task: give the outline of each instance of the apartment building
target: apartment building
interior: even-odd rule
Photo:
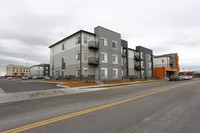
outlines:
[[[48,76],[49,78],[50,64],[39,64],[37,65],[31,66],[30,69],[30,76]]]
[[[18,65],[10,64],[6,66],[6,76],[17,77],[25,76],[29,76],[30,72],[30,68],[26,66],[20,65]]]
[[[81,30],[69,36],[50,46],[50,77],[54,79],[82,80],[99,80],[103,81],[110,80],[121,80],[124,76],[129,77],[131,76],[141,78],[152,77],[152,72],[151,74],[147,73],[145,69],[146,69],[146,55],[149,54],[152,58],[152,51],[149,52],[146,48],[140,46],[136,47],[136,50],[132,50],[128,48],[128,42],[122,39],[121,38],[121,34],[99,26],[95,28],[93,33],[87,31]],[[140,55],[139,60],[135,61],[135,56],[136,54]],[[140,68],[141,69],[135,69],[135,62],[137,62]],[[140,72],[141,70],[145,70],[144,72]],[[151,70],[148,68],[148,72]]]
[[[123,62],[127,62],[123,64],[124,69],[125,68],[127,68],[126,74],[127,74],[129,78],[137,78],[141,79],[148,78],[153,78],[153,51],[147,48],[141,46],[137,46],[136,49],[132,49],[127,47],[123,45],[123,52],[125,53],[122,53],[123,57],[126,55],[125,52],[126,54],[125,50],[128,53],[125,59],[123,59]]]
[[[158,56],[154,56],[154,76],[158,78],[162,78],[169,77],[172,75],[178,75],[179,69],[179,60],[178,53],[173,53],[171,54],[166,54]]]

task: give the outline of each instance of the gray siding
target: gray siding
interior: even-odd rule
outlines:
[[[99,73],[101,73],[101,68],[108,68],[108,78],[106,79],[102,79],[100,75],[99,74],[99,79],[101,80],[118,80],[122,78],[121,71],[121,40],[121,36],[120,34],[104,28],[99,26],[95,28],[94,33],[98,36],[99,44],[99,58],[100,56],[99,65]],[[101,60],[101,52],[107,53],[107,57],[108,59],[107,63],[102,63]],[[117,68],[118,70],[118,77],[117,79],[113,79],[113,68]],[[114,54],[118,56],[118,64],[112,64],[113,60],[112,55]],[[101,37],[106,38],[107,40],[107,46],[103,46],[103,41],[102,43]],[[118,45],[116,49],[115,50],[112,46],[112,41],[116,41]]]

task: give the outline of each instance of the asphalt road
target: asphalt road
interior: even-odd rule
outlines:
[[[36,80],[34,81],[26,80],[20,81],[22,80],[0,80],[0,88],[6,93],[11,93],[20,92],[31,91],[42,90],[53,89],[62,88],[60,87],[56,87],[57,83],[51,83],[37,82]]]
[[[164,82],[152,83],[135,86],[127,86],[109,89],[100,91],[85,93],[64,96],[60,96],[42,99],[31,100],[16,102],[0,104],[0,131],[18,132],[31,133],[200,133],[200,103],[199,105],[200,98],[200,80],[191,81],[171,82]]]

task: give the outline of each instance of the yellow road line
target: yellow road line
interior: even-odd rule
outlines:
[[[44,125],[59,121],[70,118],[81,115],[92,112],[103,109],[117,105],[128,102],[134,100],[144,97],[152,95],[158,93],[166,91],[172,89],[182,86],[183,86],[193,83],[191,82],[189,83],[187,83],[175,86],[168,88],[167,88],[160,90],[144,94],[130,98],[119,101],[104,105],[88,109],[73,113],[57,117],[49,119],[34,123],[23,126],[9,130],[1,132],[2,133],[16,133],[30,129]]]

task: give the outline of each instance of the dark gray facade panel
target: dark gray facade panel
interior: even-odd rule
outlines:
[[[121,35],[118,33],[107,29],[99,26],[94,29],[94,33],[98,36],[99,44],[99,73],[101,73],[101,68],[108,68],[108,76],[107,80],[117,80],[121,79],[121,47]],[[101,60],[101,52],[107,53],[107,63],[102,63]],[[117,79],[113,79],[113,68],[117,68],[118,70],[118,77]],[[118,56],[118,64],[113,64],[112,55],[114,54]],[[107,46],[103,46],[103,43],[101,39],[102,37],[106,39],[107,39]],[[112,45],[112,41],[116,41],[118,46],[116,47],[118,48],[113,48]],[[99,79],[101,80],[101,75],[99,75]]]

